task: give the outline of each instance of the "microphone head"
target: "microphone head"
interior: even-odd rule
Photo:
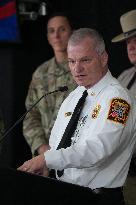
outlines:
[[[59,87],[58,90],[62,92],[69,90],[68,89],[68,87],[66,86],[61,86],[63,87]]]

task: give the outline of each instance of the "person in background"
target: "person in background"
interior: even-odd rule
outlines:
[[[125,182],[128,171],[131,158],[136,141],[136,110],[135,101],[126,89],[122,87],[118,80],[113,77],[110,72],[108,66],[108,55],[105,49],[105,44],[103,38],[96,30],[88,28],[80,28],[82,29],[75,30],[69,39],[67,48],[69,65],[72,75],[78,86],[74,91],[72,91],[62,104],[59,111],[49,139],[50,150],[23,163],[18,169],[19,170],[41,175],[44,169],[55,169],[57,179],[74,184],[90,188],[90,192],[98,195],[98,204],[111,205],[124,205],[124,201],[122,189]]]
[[[128,57],[130,61],[133,66],[133,67],[127,69],[122,72],[118,77],[118,79],[121,83],[121,84],[129,89],[130,93],[136,97],[136,10],[132,10],[124,14],[120,17],[120,21],[123,32],[123,33],[117,36],[112,39],[112,42],[123,42],[125,41],[127,45],[127,51]]]
[[[71,91],[77,86],[73,79],[70,71],[68,67],[67,52],[67,43],[70,36],[72,34],[73,28],[72,22],[70,20],[68,15],[64,13],[58,12],[49,16],[47,24],[47,35],[48,41],[52,48],[54,52],[54,57],[45,62],[37,68],[35,72],[33,73],[32,80],[29,87],[28,94],[26,100],[26,109],[29,109],[40,97],[46,93],[56,90],[61,86],[68,86],[68,92],[59,93],[55,93],[50,95],[43,99],[27,114],[23,122],[23,133],[26,140],[30,147],[33,156],[43,153],[49,149],[50,147],[48,143],[51,130],[59,108],[61,104],[68,94]]]
[[[130,68],[124,70],[118,77],[118,79],[122,85],[128,89],[129,89],[129,91],[136,99],[136,10],[131,10],[124,14],[120,17],[120,22],[123,32],[123,33],[113,38],[112,41],[113,43],[118,42],[126,42],[127,48],[127,52],[130,62],[133,66]],[[135,196],[136,190],[136,153],[134,153],[132,158],[128,176],[125,188],[124,187],[124,192],[126,203],[128,205],[135,205],[136,203],[136,194]]]

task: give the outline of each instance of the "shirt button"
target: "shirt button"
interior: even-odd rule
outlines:
[[[93,92],[91,92],[91,96],[95,96],[95,93]]]

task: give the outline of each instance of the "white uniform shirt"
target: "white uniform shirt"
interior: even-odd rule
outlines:
[[[134,67],[127,69],[121,73],[118,77],[118,79],[123,86],[126,87],[127,87],[129,83],[133,77],[136,71],[136,66],[132,66]],[[132,95],[136,98],[136,81],[135,81],[132,86],[129,90]]]
[[[109,70],[106,75],[96,84],[92,88],[88,89],[88,95],[83,109],[80,118],[77,128],[73,137],[72,138],[72,145],[65,149],[56,150],[57,147],[63,135],[65,129],[71,117],[70,113],[72,113],[85,88],[81,85],[71,93],[63,103],[60,109],[50,137],[50,142],[51,149],[45,153],[46,162],[49,169],[64,170],[64,175],[58,179],[63,181],[91,188],[106,187],[110,188],[115,187],[119,187],[123,185],[125,181],[128,172],[130,161],[135,143],[136,139],[134,135],[136,132],[135,127],[136,113],[135,106],[133,106],[133,102],[128,93],[119,83],[116,79],[112,77]],[[114,114],[121,118],[122,120],[127,118],[123,115],[124,104],[120,103],[119,110],[116,106],[115,111],[111,105],[114,98],[123,99],[123,103],[127,102],[130,107],[128,118],[124,124],[115,120]],[[109,111],[112,107],[113,111],[111,113],[114,120],[108,119]]]

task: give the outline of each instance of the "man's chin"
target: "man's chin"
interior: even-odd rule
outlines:
[[[131,63],[132,64],[136,65],[136,56],[129,56],[129,59]]]
[[[85,84],[83,82],[76,80],[76,83],[80,86],[85,86]]]
[[[76,83],[80,86],[88,87],[88,85],[86,85],[86,83],[80,81],[76,81]]]

